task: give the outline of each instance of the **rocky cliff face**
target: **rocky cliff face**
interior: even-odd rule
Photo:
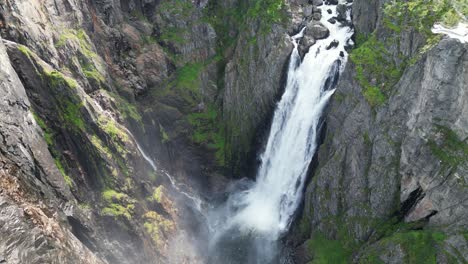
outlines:
[[[95,263],[174,263],[197,262],[189,237],[196,218],[183,196],[178,193],[167,177],[166,170],[173,175],[179,188],[187,192],[222,191],[223,174],[230,176],[248,169],[246,155],[256,153],[251,142],[261,142],[254,138],[263,132],[281,87],[282,70],[291,49],[287,36],[287,6],[265,1],[258,5],[253,1],[139,1],[3,1],[0,5],[2,111],[1,132],[3,140],[1,162],[1,224],[0,262],[15,263],[73,263],[77,261]],[[273,17],[264,11],[272,6]],[[147,161],[148,156],[156,164],[156,169]]]
[[[351,59],[343,74],[327,113],[322,145],[317,156],[315,168],[307,189],[302,217],[293,232],[297,246],[296,256],[300,264],[310,261],[329,261],[336,263],[347,259],[357,263],[464,263],[467,258],[467,177],[467,92],[468,46],[456,40],[436,38],[412,26],[392,30],[391,10],[384,11],[385,1],[354,1],[354,21],[357,33],[357,47],[351,53]],[[376,51],[386,55],[378,58],[373,57]],[[366,61],[359,55],[365,50]],[[410,14],[406,13],[409,19],[416,19]]]

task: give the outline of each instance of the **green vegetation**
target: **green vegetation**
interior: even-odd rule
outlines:
[[[266,33],[270,30],[272,25],[275,24],[284,23],[287,19],[287,13],[286,13],[284,0],[259,0],[255,1],[253,6],[251,6],[247,12],[247,17],[253,19],[259,19],[261,24],[260,30],[262,33]]]
[[[367,37],[361,34],[357,34],[356,41],[357,47],[350,53],[350,59],[356,64],[356,78],[363,88],[363,95],[372,107],[381,106],[385,101],[391,87],[397,82],[406,66],[416,61],[423,54],[439,41],[440,36],[432,34],[431,29],[435,22],[439,22],[451,26],[455,25],[459,20],[460,16],[455,10],[451,2],[447,0],[411,0],[403,2],[394,0],[387,3],[384,8],[384,15],[383,20],[386,27],[396,33],[393,37],[387,38],[384,42],[378,39],[374,33]],[[407,31],[414,29],[426,37],[426,44],[420,49],[419,54],[412,58],[406,58],[401,54],[397,55],[403,61],[397,65],[392,57],[396,55],[389,54],[387,47],[392,46],[398,46],[400,42],[400,32]]]
[[[108,147],[104,144],[98,136],[94,135],[92,135],[91,138],[91,142],[96,148],[99,152],[105,155],[108,159],[112,159],[112,153]]]
[[[216,110],[213,106],[209,106],[205,112],[199,113],[194,113],[189,115],[188,118],[189,123],[194,127],[194,133],[192,137],[193,141],[200,144],[204,144],[211,148],[216,150],[215,156],[217,161],[219,165],[223,166],[225,163],[225,145],[224,128],[222,124],[219,120],[218,115]]]
[[[57,88],[61,86],[65,86],[74,89],[78,87],[78,83],[73,79],[69,77],[64,76],[61,72],[55,70],[49,71],[48,71],[44,69],[44,73],[47,78],[48,83],[49,83],[53,86],[51,87]]]
[[[187,32],[187,27],[180,27],[171,23],[174,17],[184,20],[189,20],[194,10],[195,10],[193,5],[190,1],[182,0],[174,0],[172,1],[164,1],[159,5],[158,11],[164,19],[169,20],[166,26],[160,29],[159,39],[162,41],[180,44],[184,44],[187,40],[183,37]]]
[[[64,107],[62,115],[61,115],[66,123],[77,129],[82,130],[86,129],[85,128],[85,124],[81,114],[81,109],[83,105],[83,103],[76,104],[70,101],[66,101]]]
[[[31,59],[32,55],[33,57],[33,52],[27,47],[23,45],[18,45],[17,47],[20,52],[21,52],[30,59]]]
[[[163,202],[162,201],[163,195],[163,186],[161,185],[154,189],[152,196],[148,199],[151,201],[155,201],[159,203]]]
[[[336,232],[323,231],[323,233],[316,231],[306,243],[308,252],[313,258],[309,264],[332,263],[350,263],[353,254],[364,247],[363,253],[360,257],[359,263],[374,264],[379,263],[383,263],[379,256],[390,253],[389,249],[398,245],[402,248],[405,255],[404,263],[435,263],[436,251],[446,238],[445,234],[439,231],[430,229],[422,229],[425,222],[417,222],[407,223],[403,222],[396,217],[386,220],[363,217],[348,217],[345,219],[341,217],[331,217],[322,219],[322,224],[325,230],[336,230]],[[363,241],[357,241],[352,234],[356,227],[360,227],[364,229],[370,228],[374,230],[373,234],[369,237],[367,243],[363,245]],[[334,240],[325,234],[334,233]]]
[[[447,25],[455,25],[461,17],[455,11],[450,0],[412,0],[405,2],[397,1],[393,0],[385,5],[384,14],[385,12],[384,22],[387,27],[399,33],[403,30],[407,30],[413,28],[419,32],[429,37],[433,35],[431,31],[432,26],[437,22],[440,22]]]
[[[73,181],[70,176],[66,173],[65,169],[58,155],[54,149],[53,133],[48,127],[45,122],[40,116],[33,112],[32,113],[32,114],[35,120],[39,126],[40,126],[44,133],[44,138],[53,157],[54,157],[54,161],[58,170],[59,170],[68,186],[71,187],[73,186]]]
[[[181,29],[173,27],[168,27],[163,30],[160,36],[160,39],[163,41],[169,42],[182,44],[185,43],[186,39],[185,41],[184,34],[186,33],[186,29]]]
[[[199,79],[200,74],[204,67],[205,66],[201,63],[194,63],[190,64],[187,64],[177,70],[176,75],[175,84],[177,88],[182,89],[188,89],[194,92],[198,93],[200,84]]]
[[[83,61],[85,60],[80,60],[80,65],[81,65],[84,76],[88,79],[92,79],[93,80],[99,84],[102,82],[105,82],[105,78],[97,69],[94,64],[87,62]]]
[[[79,62],[82,68],[82,71],[85,77],[90,80],[93,80],[100,85],[101,83],[105,81],[105,77],[99,72],[93,62],[93,59],[99,56],[94,52],[92,47],[90,38],[83,29],[79,30],[67,30],[60,36],[59,40],[56,44],[56,47],[59,48],[64,46],[70,41],[78,44],[81,55],[79,59]]]
[[[369,134],[366,130],[363,134],[363,138],[365,145],[369,147],[370,146],[372,146],[372,141],[369,136]]]
[[[154,211],[150,211],[144,214],[145,221],[144,226],[146,231],[151,237],[155,244],[160,248],[164,243],[162,239],[164,234],[168,235],[174,228],[174,223],[160,215]]]
[[[237,34],[236,30],[240,31],[245,27],[243,24],[244,22],[245,12],[248,8],[248,6],[241,6],[248,4],[244,2],[238,4],[240,5],[233,8],[225,8],[222,2],[216,1],[209,1],[207,6],[204,10],[204,14],[203,21],[204,21],[212,25],[215,30],[217,34],[217,54],[222,57],[224,56],[224,52],[231,46],[234,44],[237,38]]]
[[[71,187],[73,186],[73,182],[71,178],[67,175],[63,166],[60,160],[61,159],[55,158],[55,163],[58,169],[62,175],[65,181],[69,187]]]
[[[461,164],[468,162],[468,144],[466,141],[460,140],[455,132],[448,128],[443,126],[436,126],[437,131],[441,136],[441,141],[437,142],[433,140],[429,140],[428,144],[433,154],[446,166],[452,167],[456,167]]]
[[[135,17],[141,21],[149,22],[147,18],[143,13],[138,10],[137,11],[136,9],[131,12],[131,14],[134,18]]]
[[[65,30],[63,34],[60,36],[58,42],[54,45],[58,48],[62,47],[66,45],[68,41],[74,41],[79,45],[80,51],[85,57],[89,58],[93,58],[97,57],[97,54],[92,51],[93,50],[89,36],[86,33],[83,29],[76,30],[70,29],[72,30]]]
[[[135,201],[129,198],[129,196],[123,193],[120,193],[116,191],[111,189],[103,190],[102,197],[107,206],[101,210],[102,214],[106,215],[110,215],[116,217],[123,216],[130,220],[132,219],[132,216],[135,205],[134,206]]]
[[[120,155],[122,157],[118,157],[113,155],[114,159],[119,165],[123,172],[128,175],[128,169],[124,161],[120,158],[125,158],[128,152],[125,147],[125,143],[130,142],[129,136],[123,128],[113,119],[104,115],[100,115],[98,119],[98,124],[103,131],[110,137],[112,141],[112,145],[115,149]],[[102,151],[107,157],[106,149],[103,149]]]
[[[380,42],[373,33],[369,38],[362,43],[357,43],[359,46],[350,53],[350,58],[356,66],[356,79],[364,89],[362,93],[371,106],[378,106],[383,104],[386,99],[384,92],[392,87],[398,80],[401,75],[402,70],[398,68],[382,42]],[[363,41],[362,37],[359,41]]]
[[[91,205],[88,203],[79,203],[78,205],[80,209],[85,210],[91,210]]]
[[[159,10],[163,10],[165,14],[166,13],[171,16],[176,16],[185,18],[189,18],[194,9],[194,8],[193,4],[189,1],[185,0],[172,0],[168,1],[166,0],[160,4]]]
[[[168,142],[170,139],[167,133],[162,125],[159,125],[159,130],[162,138],[162,142],[163,144]]]
[[[130,140],[128,135],[125,131],[124,129],[120,128],[120,125],[114,120],[104,115],[101,115],[98,120],[98,122],[100,126],[112,139],[113,140],[117,142],[129,142]]]
[[[35,120],[39,126],[40,126],[44,133],[44,138],[46,142],[49,147],[52,147],[53,143],[53,134],[51,130],[48,127],[43,119],[38,115],[34,112],[31,112]]]
[[[452,0],[451,2],[454,10],[460,15],[463,16],[463,19],[468,20],[468,2],[465,0]]]
[[[420,263],[435,264],[437,251],[435,250],[445,239],[445,234],[428,230],[414,230],[410,231],[397,232],[388,237],[383,238],[382,240],[378,242],[377,247],[373,247],[367,250],[365,256],[363,256],[361,263],[383,263],[379,258],[380,253],[381,254],[386,252],[381,250],[393,245],[400,245],[405,254],[404,259],[404,263]]]
[[[124,118],[128,119],[130,118],[142,125],[142,117],[139,112],[136,106],[133,104],[127,101],[126,99],[115,93],[104,91],[107,92],[115,101],[115,103],[118,110],[124,117]]]
[[[337,240],[330,240],[326,238],[323,234],[319,233],[315,233],[311,239],[307,241],[307,247],[309,251],[313,253],[313,260],[308,264],[327,264],[331,263],[338,264],[344,264],[349,263],[349,259],[352,253],[352,251],[344,246],[341,241]]]
[[[141,41],[146,45],[149,45],[157,43],[157,38],[153,36],[149,35],[144,35],[141,37]]]

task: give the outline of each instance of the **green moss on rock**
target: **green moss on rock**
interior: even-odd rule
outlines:
[[[220,121],[217,110],[214,106],[209,106],[204,112],[198,113],[193,113],[188,116],[188,120],[190,124],[194,127],[194,131],[192,137],[192,139],[195,143],[207,145],[206,146],[215,150],[215,154],[216,160],[222,167],[225,163],[225,152],[226,154],[225,145],[226,147],[225,139],[223,122]]]
[[[313,235],[311,239],[307,241],[307,247],[308,251],[312,254],[313,260],[308,264],[327,264],[331,263],[338,264],[345,264],[350,262],[352,251],[346,248],[340,240],[332,240],[328,239],[321,233],[318,232]]]
[[[108,215],[116,217],[120,217],[121,216],[125,217],[129,220],[131,220],[135,207],[134,203],[136,202],[134,200],[129,198],[128,194],[121,193],[111,189],[107,189],[102,192],[102,197],[106,205],[100,212],[104,215]]]
[[[398,68],[386,49],[384,44],[376,38],[375,34],[373,34],[366,40],[361,39],[360,41],[365,41],[351,52],[350,57],[351,61],[356,65],[356,78],[357,80],[363,88],[363,95],[371,106],[378,106],[383,104],[386,100],[386,96],[384,95],[384,91],[390,89],[398,80],[401,75],[401,69]]]
[[[468,144],[465,140],[461,140],[454,131],[447,127],[441,126],[436,126],[436,131],[440,136],[440,140],[434,140],[432,139],[428,141],[429,147],[434,156],[436,156],[444,165],[452,167],[456,167],[460,164],[468,162]]]

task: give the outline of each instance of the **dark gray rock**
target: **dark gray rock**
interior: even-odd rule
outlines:
[[[317,21],[319,21],[320,20],[322,16],[321,13],[314,13],[313,15],[313,19]]]
[[[315,6],[319,6],[323,5],[323,0],[309,0],[310,3]]]
[[[338,6],[337,4],[337,20],[341,22],[346,22],[347,16],[347,6],[343,4],[339,4]]]
[[[309,23],[307,26],[305,34],[310,36],[315,39],[323,39],[328,37],[330,33],[329,30],[325,26],[320,23],[313,22],[315,23]]]

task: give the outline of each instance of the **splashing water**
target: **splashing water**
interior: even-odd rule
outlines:
[[[329,19],[337,16],[336,5],[321,5],[322,15],[321,23],[330,30],[329,38],[317,41],[305,56],[302,62],[298,51],[298,43],[303,36],[303,30],[292,38],[294,49],[291,54],[285,91],[276,108],[267,144],[264,152],[261,156],[261,162],[255,183],[239,182],[237,190],[231,194],[226,203],[212,213],[211,218],[215,230],[210,245],[212,257],[211,263],[222,261],[226,263],[273,263],[277,253],[275,247],[279,238],[289,228],[294,214],[300,203],[308,168],[317,147],[317,135],[320,125],[322,112],[333,92],[339,75],[347,61],[346,45],[352,44],[351,37],[354,31],[349,27],[340,23],[329,23]],[[350,22],[350,10],[347,15]],[[332,42],[338,46],[333,47]]]

